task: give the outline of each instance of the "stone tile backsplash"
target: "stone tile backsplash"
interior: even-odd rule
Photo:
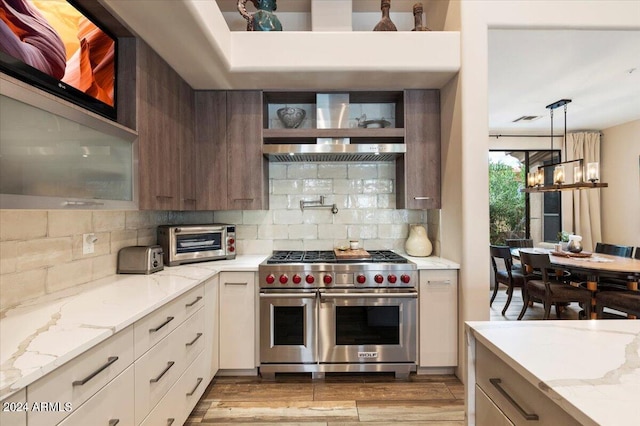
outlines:
[[[403,251],[410,223],[427,223],[435,254],[439,253],[439,211],[395,210],[395,164],[391,162],[374,163],[270,163],[270,211],[174,212],[130,211],[0,210],[0,310],[33,298],[116,274],[118,250],[126,246],[155,244],[157,226],[163,224],[178,224],[223,222],[237,225],[238,254],[267,254],[274,250],[329,250],[350,240],[359,240],[365,249],[394,249]],[[336,204],[339,211],[334,216],[329,209],[300,209],[300,201],[317,201],[322,194],[327,205]],[[96,233],[95,253],[84,255],[82,251],[82,238],[85,233]]]
[[[395,163],[391,162],[374,163],[273,163],[269,164],[270,186],[270,211],[224,211],[214,212],[214,221],[237,224],[238,254],[257,254],[278,250],[330,250],[351,240],[359,240],[365,249],[390,249],[403,250],[408,233],[408,225],[412,223],[428,223],[427,212],[418,210],[395,210]],[[300,201],[317,201],[322,195],[327,206],[335,203],[339,213],[332,215],[330,208],[301,210]]]
[[[0,210],[0,310],[30,299],[102,278],[116,273],[118,250],[126,246],[155,244],[157,225],[173,223],[204,223],[213,221],[213,212],[168,212],[112,211],[18,210]],[[82,251],[82,236],[87,233],[96,233],[95,253],[84,255]]]

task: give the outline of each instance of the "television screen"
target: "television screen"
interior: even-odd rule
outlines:
[[[99,27],[94,20],[81,11],[71,0],[0,0],[0,70],[107,117],[112,119],[116,119],[115,100],[116,68],[116,39]]]

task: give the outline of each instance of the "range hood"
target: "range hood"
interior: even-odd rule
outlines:
[[[320,144],[277,144],[263,145],[263,154],[268,157],[270,161],[277,162],[361,162],[392,161],[406,152],[406,148],[404,144],[389,143],[377,144]]]
[[[375,128],[353,128],[350,124],[350,95],[346,93],[316,93],[316,124],[314,129],[288,129],[284,132],[296,131],[296,133],[283,134],[276,131],[271,133],[270,137],[266,138],[263,147],[263,153],[270,161],[279,162],[359,162],[392,161],[407,151],[403,141],[403,129]],[[357,124],[361,124],[360,118]]]

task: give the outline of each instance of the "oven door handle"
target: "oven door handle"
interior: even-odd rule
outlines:
[[[317,294],[316,292],[310,292],[288,293],[265,293],[261,292],[259,296],[262,298],[290,298],[307,299],[311,299],[316,298]]]
[[[347,299],[362,298],[375,299],[402,298],[417,298],[418,296],[417,292],[390,293],[331,293],[321,292],[321,303],[326,303],[327,299]]]

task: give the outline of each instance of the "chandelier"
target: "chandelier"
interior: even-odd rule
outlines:
[[[599,162],[593,162],[587,163],[585,169],[584,159],[566,160],[567,154],[567,128],[566,124],[567,106],[571,101],[570,99],[561,99],[545,107],[550,110],[551,124],[551,151],[553,151],[553,121],[554,109],[564,106],[564,137],[563,141],[564,145],[565,161],[539,166],[535,172],[529,172],[527,176],[526,187],[521,191],[530,193],[539,192],[551,192],[569,190],[576,190],[608,187],[607,183],[599,182]],[[553,181],[550,183],[545,182],[545,169],[553,167]],[[572,164],[573,169],[572,182],[567,182],[566,168],[570,168]]]

